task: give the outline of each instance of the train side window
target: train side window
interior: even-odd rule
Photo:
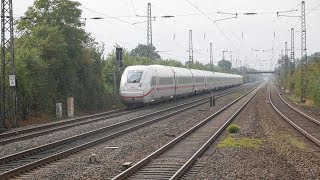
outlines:
[[[185,77],[183,76],[178,78],[178,83],[181,84],[188,84],[192,82],[191,78]]]
[[[204,78],[200,77],[196,77],[198,78],[195,78],[195,83],[204,83]]]
[[[159,85],[170,85],[175,84],[173,82],[173,78],[171,77],[159,77]]]

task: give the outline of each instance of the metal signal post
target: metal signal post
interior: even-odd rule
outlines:
[[[302,103],[305,99],[305,95],[306,91],[305,86],[306,86],[305,81],[305,73],[307,66],[307,55],[306,38],[306,26],[305,9],[305,1],[302,1],[301,8],[301,95],[300,100]]]
[[[284,66],[285,70],[284,69],[285,73],[285,80],[284,83],[285,81],[284,88],[286,88],[287,77],[288,71],[288,46],[286,41],[285,43],[285,53],[284,62],[285,68]]]
[[[147,46],[152,47],[152,24],[151,9],[151,3],[148,3],[147,10]]]
[[[1,90],[0,111],[1,109],[0,116],[0,129],[5,128],[7,122],[9,122],[13,127],[17,127],[16,118],[17,105],[16,94],[16,86],[15,67],[14,44],[13,15],[12,4],[12,0],[1,0],[1,76]]]
[[[213,58],[212,47],[212,43],[210,43],[210,71],[213,71]]]
[[[193,62],[193,49],[192,34],[192,30],[189,30],[189,68],[192,68]]]
[[[294,42],[294,28],[291,28],[291,46],[290,57],[292,64],[293,62],[295,66],[295,57]]]
[[[118,47],[116,49],[116,57],[115,62],[114,66],[115,64],[114,75],[114,97],[118,92],[118,79],[119,78],[116,78],[121,76],[122,63],[123,65],[122,58],[122,53],[123,49]]]

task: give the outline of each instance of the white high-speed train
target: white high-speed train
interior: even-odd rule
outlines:
[[[243,76],[238,75],[206,71],[158,65],[137,65],[135,66],[130,66],[125,69],[122,75],[121,79],[119,92],[122,100],[128,106],[139,104],[145,104],[177,98],[210,91],[221,88],[235,86],[243,83]]]

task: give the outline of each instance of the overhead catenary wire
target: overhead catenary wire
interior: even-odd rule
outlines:
[[[277,39],[278,47],[277,45],[276,49],[280,49],[278,48],[282,45],[281,44],[279,41],[281,38],[282,40],[282,36],[284,35],[284,33],[283,31],[276,39]],[[315,10],[320,6],[320,3],[318,4],[312,8],[310,9],[309,10],[306,14],[306,16],[308,15]],[[301,21],[301,20],[300,16],[293,16],[299,18],[299,19],[295,24],[293,27],[295,30],[298,24],[299,26],[299,24]],[[320,2],[320,0],[316,0],[311,3],[310,4],[316,3]],[[301,4],[300,2],[297,6],[297,7],[301,5]],[[290,31],[288,30],[284,32],[288,33]]]
[[[213,19],[212,19],[206,14],[198,7],[189,0],[186,0],[189,4],[196,8],[199,12],[205,16],[214,24],[215,24],[218,29],[224,37],[228,40],[230,40],[226,35],[221,29],[214,21]]]
[[[145,31],[146,32],[147,30],[138,26],[134,24],[133,24],[130,22],[123,20],[118,17],[113,16],[109,16],[108,14],[96,11],[97,10],[93,10],[87,7],[82,5],[82,7],[83,7],[88,10],[92,12],[93,13],[99,14],[104,16],[105,18],[109,18],[114,19],[126,24],[136,27],[141,30]],[[185,48],[185,45],[183,45],[177,41],[172,41],[176,44],[184,48]],[[160,37],[158,34],[154,33],[153,32],[153,36]]]
[[[227,40],[232,42],[232,40],[227,36],[213,19],[202,11],[201,9],[189,0],[186,0],[187,2],[195,8],[202,14],[208,18],[211,22],[212,23],[215,25],[220,32]],[[232,45],[234,49],[239,49],[235,47],[234,43],[231,43],[231,47]]]

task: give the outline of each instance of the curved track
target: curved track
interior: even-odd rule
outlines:
[[[159,149],[136,164],[120,174],[113,178],[114,180],[121,179],[177,179],[181,177],[195,161],[212,143],[223,131],[254,96],[260,89],[263,86],[261,85],[236,100],[209,117],[205,119],[195,126]]]
[[[177,113],[185,111],[191,108],[208,102],[208,97],[204,97],[197,100],[195,100],[165,109],[131,119],[109,126],[105,127],[75,136],[38,147],[21,152],[8,156],[4,157],[0,159],[0,179],[4,179],[19,174],[23,172],[28,171],[34,168],[48,163],[55,160],[62,158],[71,154],[100,143],[111,139],[153,123],[157,122],[164,119],[177,114]],[[237,90],[233,90],[226,92],[214,96],[217,98],[224,96],[231,93],[235,92]]]
[[[319,147],[320,147],[320,121],[313,118],[305,114],[292,106],[282,98],[280,93],[278,92],[274,86],[275,85],[269,85],[269,99],[270,103],[277,113],[291,125],[312,141]]]

